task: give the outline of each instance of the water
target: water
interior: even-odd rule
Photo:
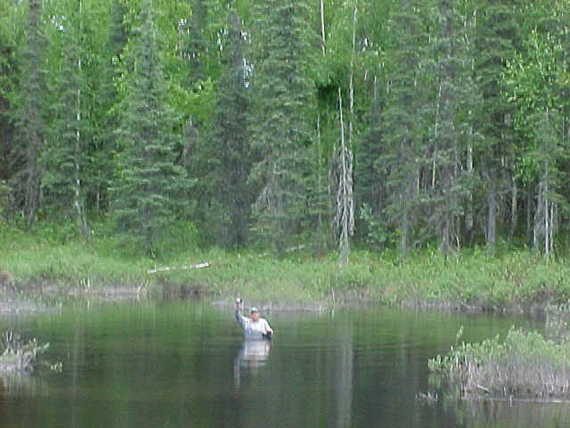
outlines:
[[[443,399],[432,405],[417,401],[416,394],[434,389],[428,382],[427,359],[445,351],[454,343],[457,330],[463,325],[466,340],[478,340],[505,332],[513,325],[541,328],[522,318],[394,311],[384,308],[338,311],[333,314],[272,314],[268,317],[277,333],[272,344],[245,345],[230,310],[217,309],[203,303],[181,302],[151,302],[139,304],[115,304],[91,308],[65,309],[60,313],[18,320],[0,320],[0,329],[11,327],[51,343],[49,360],[63,362],[63,372],[23,378],[0,378],[0,427],[380,427],[530,427],[557,427],[570,425],[570,406],[563,404],[484,402],[458,402]]]

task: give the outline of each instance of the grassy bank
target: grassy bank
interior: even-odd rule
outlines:
[[[570,397],[570,342],[557,343],[546,339],[538,333],[512,329],[503,340],[497,337],[475,344],[463,343],[455,347],[447,354],[430,360],[428,364],[432,372],[442,376],[454,386],[459,387],[461,396],[466,397],[477,397],[484,396],[514,398],[531,398],[546,399]]]
[[[141,255],[134,244],[109,234],[96,235],[88,241],[62,235],[61,231],[28,233],[5,227],[0,229],[0,271],[10,272],[17,287],[32,290],[36,284],[56,284],[62,291],[117,285],[176,293],[195,291],[206,295],[227,297],[239,294],[251,300],[300,302],[357,300],[362,299],[393,304],[408,303],[443,305],[467,305],[486,308],[564,302],[570,298],[570,267],[565,260],[546,259],[527,251],[504,251],[491,257],[484,250],[469,250],[447,258],[434,251],[424,250],[403,260],[390,252],[352,251],[350,265],[338,268],[336,253],[318,257],[309,251],[295,251],[280,259],[255,251],[227,252],[217,249],[202,249],[180,232],[178,241],[157,260]],[[212,266],[203,269],[177,270],[148,274],[149,269],[165,266],[187,266],[208,261]]]

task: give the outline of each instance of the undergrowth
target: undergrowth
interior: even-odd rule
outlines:
[[[413,301],[431,304],[459,304],[492,309],[510,305],[557,304],[565,302],[570,298],[570,268],[564,260],[547,259],[527,250],[510,250],[493,256],[481,249],[470,249],[445,257],[436,251],[422,250],[403,258],[389,250],[377,253],[366,250],[352,250],[349,266],[339,267],[336,254],[316,255],[307,249],[290,253],[281,258],[265,253],[250,250],[230,252],[215,248],[202,246],[194,228],[180,224],[167,233],[158,255],[152,258],[142,253],[133,240],[117,234],[104,223],[94,228],[93,236],[86,240],[75,236],[66,229],[45,225],[28,233],[0,224],[0,271],[10,272],[20,287],[24,288],[38,281],[54,283],[63,288],[68,287],[120,285],[147,286],[155,289],[183,287],[192,287],[207,295],[222,296],[239,294],[265,300],[308,301],[362,299],[393,304]],[[178,268],[202,262],[210,262],[209,268],[183,270]],[[174,267],[170,271],[148,274],[148,270],[157,267]]]

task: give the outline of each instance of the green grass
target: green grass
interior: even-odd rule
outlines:
[[[160,257],[153,259],[142,254],[134,241],[117,235],[103,225],[98,226],[93,237],[87,241],[79,239],[63,227],[44,225],[34,231],[26,233],[6,226],[0,226],[0,271],[9,271],[23,289],[40,281],[65,287],[105,286],[109,285],[148,286],[157,290],[190,287],[212,296],[226,296],[239,294],[247,298],[266,301],[307,302],[355,299],[363,299],[393,304],[416,302],[423,304],[463,304],[477,307],[498,308],[511,305],[556,304],[566,302],[570,297],[570,268],[565,260],[547,259],[529,251],[521,250],[505,251],[493,257],[480,249],[467,250],[447,258],[434,251],[425,250],[401,259],[391,251],[379,253],[362,250],[352,251],[349,266],[339,268],[335,253],[317,257],[308,251],[291,253],[282,259],[252,251],[228,252],[219,249],[201,247],[192,228],[180,225],[172,230],[162,245]],[[149,275],[146,271],[155,267],[191,265],[209,261],[213,266],[204,269],[168,271]]]

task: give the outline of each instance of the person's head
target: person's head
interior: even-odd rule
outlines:
[[[260,319],[260,314],[259,310],[256,307],[252,307],[250,311],[250,318],[254,321],[256,321]]]

